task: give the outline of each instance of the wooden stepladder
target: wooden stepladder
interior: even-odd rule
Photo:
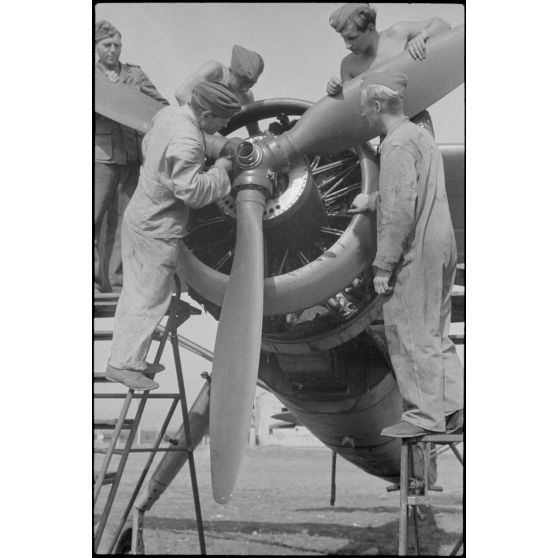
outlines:
[[[147,475],[157,452],[179,451],[187,453],[200,547],[200,554],[206,554],[203,526],[192,443],[191,442],[188,409],[179,351],[178,327],[193,315],[202,314],[200,310],[180,299],[181,290],[179,277],[174,274],[175,292],[168,309],[168,318],[163,330],[160,326],[153,335],[153,339],[159,342],[154,362],[159,364],[166,343],[169,338],[172,347],[178,388],[178,393],[151,393],[147,391],[137,393],[131,388],[126,394],[116,393],[93,394],[95,398],[113,399],[124,398],[119,417],[116,421],[95,421],[95,428],[106,428],[109,424],[115,428],[108,448],[98,451],[105,454],[101,469],[95,474],[94,485],[94,507],[98,500],[103,486],[110,485],[110,490],[96,524],[94,535],[94,552],[98,551],[128,458],[131,453],[142,452],[149,453],[146,462],[108,548],[108,553],[143,553],[143,541],[131,538],[130,529],[123,531],[135,500]],[[152,446],[147,448],[132,448],[146,404],[149,399],[171,399],[171,404],[160,430]],[[165,433],[176,408],[180,404],[186,441],[185,446],[176,447]],[[95,317],[114,316],[117,295],[102,295],[95,300]],[[115,448],[123,429],[130,429],[123,449]],[[140,400],[134,417],[130,419],[126,418],[133,398]],[[116,472],[108,472],[111,459],[116,454],[121,456]],[[95,340],[106,340],[112,338],[112,332],[101,331],[95,333]],[[95,374],[95,381],[106,381],[103,374]],[[160,448],[161,441],[171,441],[169,448]]]

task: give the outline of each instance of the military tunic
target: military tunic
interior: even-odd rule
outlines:
[[[177,107],[165,107],[155,115],[151,128],[144,138],[142,147],[144,158],[137,188],[125,212],[122,229],[122,248],[124,283],[116,310],[110,364],[115,367],[142,370],[146,368],[145,360],[153,332],[167,310],[171,298],[173,273],[177,272],[182,243],[181,238],[185,236],[191,208],[201,208],[230,193],[230,183],[227,172],[221,167],[213,166],[204,173],[205,145],[203,133],[189,106]]]
[[[96,290],[103,290],[107,282],[114,291],[120,290],[122,283],[122,263],[120,241],[120,233],[123,214],[137,184],[141,159],[141,146],[142,136],[134,130],[102,116],[96,113],[95,118],[95,279]],[[106,79],[139,88],[142,92],[166,105],[169,105],[139,66],[120,63],[120,74],[108,71],[98,62],[95,67],[95,80]],[[106,215],[105,234],[101,237],[101,228]]]
[[[392,294],[384,305],[384,318],[390,356],[401,393],[407,406],[402,419],[424,428],[440,432],[445,431],[445,416],[463,407],[463,369],[449,334],[451,306],[451,292],[455,275],[457,251],[446,192],[442,156],[431,134],[404,118],[391,129],[381,145],[379,192],[377,208],[378,245],[373,267],[393,273],[394,286]]]

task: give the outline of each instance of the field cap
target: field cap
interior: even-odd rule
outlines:
[[[232,50],[231,65],[231,71],[236,75],[249,82],[255,82],[263,71],[264,67],[264,62],[261,56],[255,52],[238,45],[234,45]]]
[[[115,27],[109,22],[105,20],[101,20],[95,23],[95,42],[97,42],[108,37],[112,37],[116,34],[121,35],[117,28]]]
[[[213,81],[206,81],[196,84],[193,89],[192,97],[203,110],[209,110],[215,116],[223,118],[230,118],[240,110],[241,106],[235,94],[226,86],[220,83]]]

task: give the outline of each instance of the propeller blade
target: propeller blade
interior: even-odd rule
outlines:
[[[426,59],[422,61],[413,60],[407,51],[396,56],[374,69],[352,79],[344,84],[342,93],[334,97],[325,96],[302,115],[295,127],[278,137],[277,141],[287,156],[297,150],[306,154],[331,154],[360,144],[378,135],[379,131],[372,129],[367,121],[361,117],[361,81],[367,74],[382,71],[402,71],[409,77],[404,100],[405,114],[412,117],[430,106],[456,88],[464,81],[464,27],[460,26],[435,36],[428,43],[428,53]]]
[[[137,88],[122,83],[111,83],[105,78],[95,79],[95,112],[119,123],[134,129],[142,133],[146,133],[150,127],[152,118],[164,105],[158,101],[144,94]]]
[[[265,204],[264,194],[258,190],[239,190],[236,201],[237,227],[234,259],[217,332],[210,395],[210,455],[213,495],[216,503],[226,503],[231,497],[245,447],[255,392],[260,353],[263,311],[264,255],[262,221]]]

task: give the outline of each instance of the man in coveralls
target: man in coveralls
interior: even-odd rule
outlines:
[[[331,77],[326,87],[327,95],[334,96],[342,91],[343,83],[369,70],[373,70],[386,61],[406,50],[414,60],[424,60],[427,55],[427,42],[433,36],[449,29],[450,25],[439,17],[417,22],[398,22],[385,31],[378,32],[376,28],[376,10],[367,3],[349,3],[342,6],[332,13],[329,20],[330,25],[340,34],[344,41],[347,49],[351,51],[341,62],[340,77]],[[434,135],[433,125],[428,111],[422,111],[411,120],[426,128]]]
[[[211,134],[224,127],[230,119],[241,107],[234,93],[224,85],[214,82],[202,82],[195,87],[189,105],[165,107],[154,116],[151,128],[146,135],[142,144],[144,159],[137,188],[125,212],[122,228],[122,250],[124,274],[124,283],[115,314],[113,342],[106,377],[137,390],[150,390],[158,387],[157,383],[146,376],[163,370],[163,365],[147,364],[146,358],[152,334],[168,308],[172,292],[172,278],[177,269],[182,245],[189,219],[190,208],[201,208],[230,193],[230,182],[228,174],[233,170],[230,158],[219,157],[212,167],[203,173],[206,150],[204,133]]]
[[[120,234],[123,214],[137,184],[141,159],[141,135],[134,130],[102,116],[95,114],[95,215],[95,235],[94,258],[95,292],[106,290],[118,292],[122,289],[122,264]],[[122,45],[120,32],[109,21],[101,20],[95,24],[95,44],[98,61],[95,66],[95,80],[108,80],[116,86],[126,85],[139,88],[141,92],[168,106],[168,101],[162,96],[139,66],[119,62]],[[100,246],[101,226],[106,215],[105,242]],[[108,268],[103,274],[102,259]]]
[[[353,202],[350,212],[357,213],[377,209],[378,236],[376,257],[373,263],[375,273],[374,286],[378,294],[391,294],[383,306],[384,320],[389,353],[400,391],[405,402],[405,409],[401,422],[384,429],[382,435],[402,438],[419,436],[431,432],[445,432],[463,426],[463,369],[449,334],[451,306],[451,292],[455,275],[457,254],[446,191],[442,156],[432,136],[422,128],[412,123],[403,113],[403,96],[408,78],[402,73],[373,73],[362,80],[361,104],[364,116],[371,125],[387,135],[380,146],[379,192],[371,195],[359,194]]]

